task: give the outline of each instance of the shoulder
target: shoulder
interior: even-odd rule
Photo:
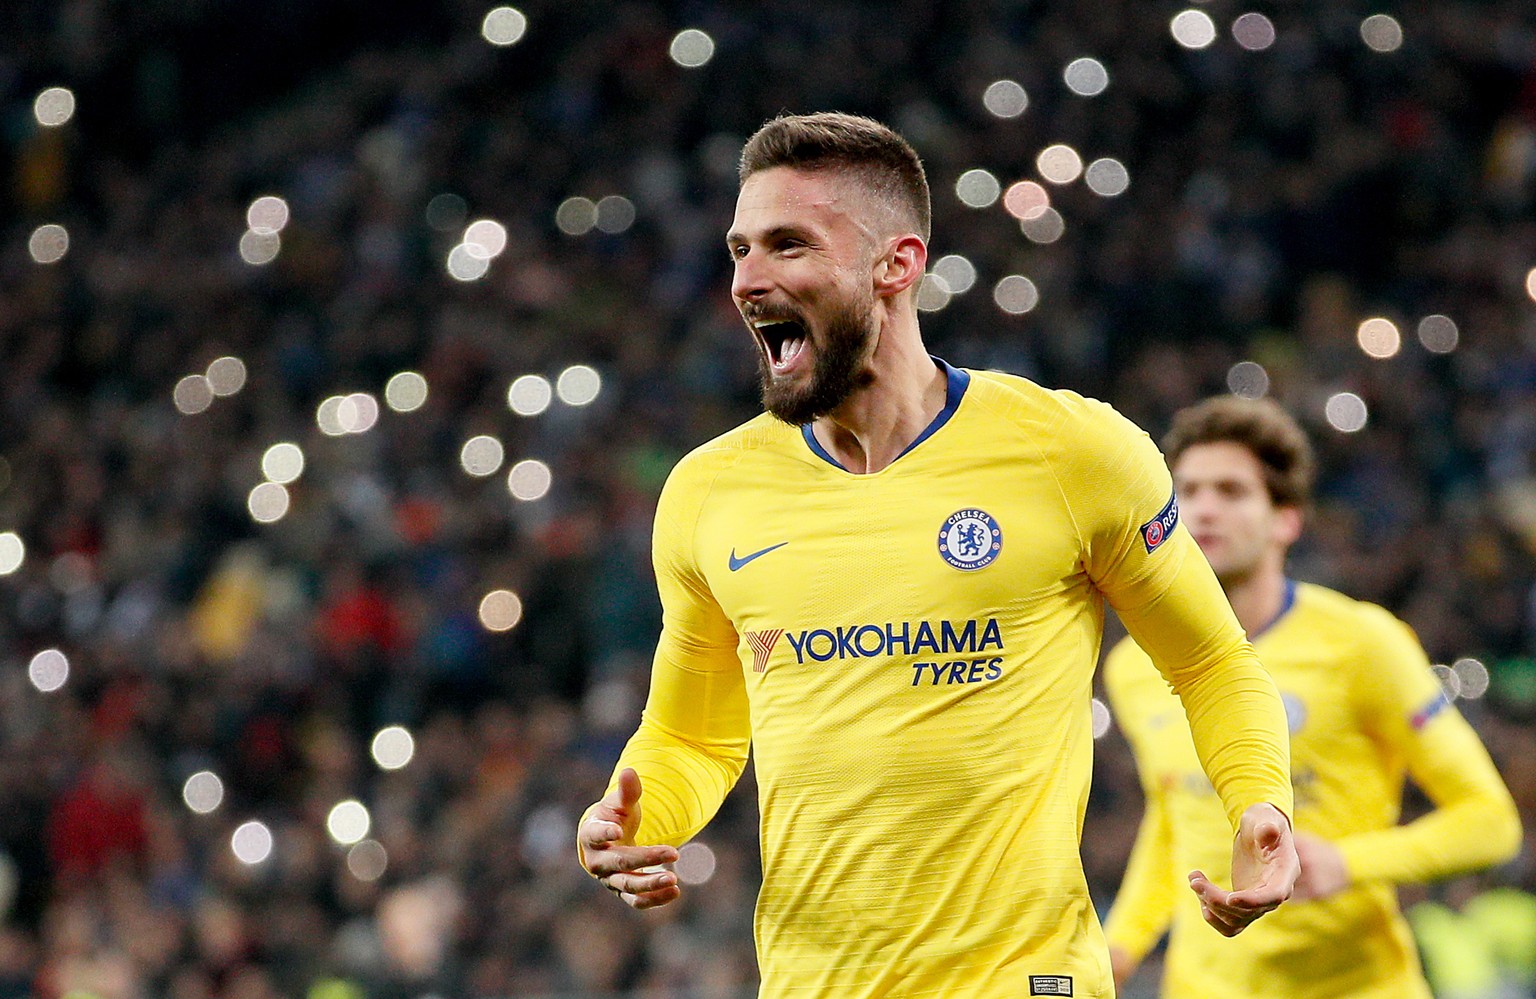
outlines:
[[[1108,404],[1065,389],[1050,389],[1017,375],[988,370],[969,370],[973,392],[978,402],[1003,419],[1034,430],[1047,432],[1066,431],[1111,434],[1142,434],[1137,427]]]
[[[719,477],[743,464],[767,455],[784,456],[800,430],[785,425],[768,414],[764,413],[692,449],[677,462],[667,476],[660,501],[664,507],[696,506],[702,503]]]
[[[1339,640],[1365,645],[1381,641],[1398,642],[1405,640],[1417,641],[1410,626],[1381,606],[1352,598],[1335,590],[1317,584],[1298,582],[1296,586],[1296,601],[1309,629],[1328,633]]]

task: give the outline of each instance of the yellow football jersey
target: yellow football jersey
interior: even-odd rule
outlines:
[[[1215,878],[1228,872],[1231,835],[1220,802],[1200,769],[1179,702],[1143,652],[1127,638],[1106,659],[1105,679],[1113,713],[1134,751],[1148,805],[1122,886],[1105,923],[1109,940],[1140,959],[1172,924],[1163,982],[1164,999],[1267,999],[1429,999],[1411,935],[1397,908],[1395,883],[1440,877],[1507,859],[1519,845],[1519,822],[1512,799],[1475,733],[1445,697],[1412,630],[1384,610],[1315,585],[1290,583],[1281,616],[1254,638],[1255,647],[1280,688],[1290,727],[1297,830],[1322,837],[1339,846],[1355,884],[1325,901],[1290,901],[1233,939],[1223,938],[1206,926],[1183,878],[1196,867]],[[1405,772],[1436,802],[1437,810],[1410,824],[1398,825]]]
[[[1231,817],[1260,800],[1290,808],[1283,710],[1197,547],[1178,523],[1169,474],[1151,440],[1107,406],[1006,375],[947,368],[947,407],[901,457],[877,474],[851,474],[835,464],[810,431],[760,417],[694,451],[671,474],[657,508],[654,555],[664,621],[643,721],[617,765],[636,767],[643,781],[641,843],[680,843],[706,825],[753,752],[759,792],[763,875],[755,923],[764,998],[1112,996],[1106,948],[1077,854],[1091,768],[1090,695],[1106,597],[1184,691]]]

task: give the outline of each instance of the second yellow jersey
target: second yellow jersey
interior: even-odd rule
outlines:
[[[1282,693],[1291,736],[1296,828],[1338,845],[1355,884],[1331,899],[1289,902],[1230,940],[1206,927],[1184,876],[1198,868],[1219,881],[1228,869],[1231,835],[1219,800],[1201,771],[1180,704],[1144,653],[1128,638],[1106,657],[1105,680],[1114,716],[1134,750],[1148,807],[1122,888],[1105,926],[1111,942],[1140,958],[1172,924],[1163,982],[1163,999],[1429,999],[1409,929],[1397,910],[1395,885],[1482,866],[1507,856],[1520,836],[1513,803],[1478,738],[1447,699],[1412,631],[1384,610],[1318,586],[1290,583],[1284,611],[1253,643]],[[1436,812],[1409,826],[1397,825],[1406,773],[1440,806]]]
[[[1280,703],[1192,540],[1177,525],[1169,475],[1149,438],[1106,406],[1000,374],[949,369],[949,405],[919,441],[878,474],[853,475],[834,464],[809,431],[762,417],[694,452],[673,471],[657,511],[655,557],[665,619],[643,723],[618,763],[638,770],[644,786],[639,842],[681,842],[705,825],[751,751],[760,795],[763,873],[755,928],[765,998],[1111,996],[1106,950],[1077,854],[1091,769],[1090,693],[1106,598],[1124,613],[1189,697],[1233,811],[1263,799],[1289,808]]]

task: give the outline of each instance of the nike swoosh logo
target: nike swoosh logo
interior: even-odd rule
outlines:
[[[733,572],[737,571],[754,560],[762,556],[788,544],[786,541],[762,549],[740,558],[737,557],[733,547],[729,557],[729,569]]]

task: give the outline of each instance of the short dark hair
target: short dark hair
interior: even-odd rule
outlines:
[[[1271,501],[1278,506],[1306,507],[1310,502],[1315,470],[1315,459],[1309,440],[1297,421],[1278,404],[1268,398],[1250,399],[1234,396],[1212,398],[1177,412],[1162,444],[1169,465],[1173,467],[1188,448],[1201,444],[1227,442],[1243,446],[1256,457],[1263,469],[1264,479]]]
[[[838,112],[822,112],[803,115],[782,115],[765,123],[744,145],[739,164],[739,181],[744,182],[755,173],[780,166],[809,171],[837,168],[853,173],[879,200],[896,210],[897,217],[927,241],[931,230],[931,199],[924,168],[914,148],[892,129],[870,118]]]

